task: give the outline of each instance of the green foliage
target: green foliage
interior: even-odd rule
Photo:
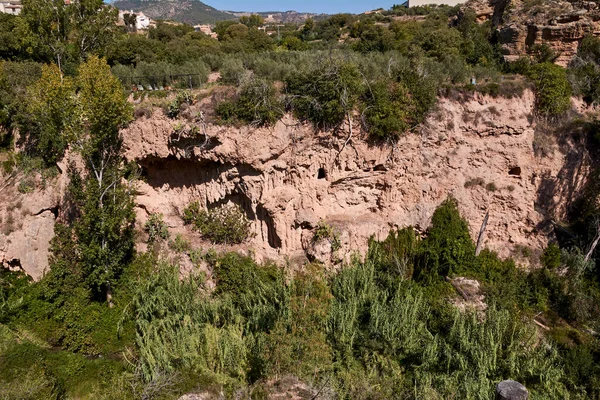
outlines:
[[[461,218],[457,208],[457,202],[450,197],[436,210],[432,218],[431,225],[427,232],[427,238],[423,240],[418,261],[415,267],[415,279],[424,282],[431,282],[442,277],[460,273],[471,268],[474,262],[475,247],[471,239],[468,226],[465,220]]]
[[[415,394],[434,393],[441,398],[456,396],[463,398],[488,398],[496,383],[508,375],[524,383],[532,390],[548,396],[565,395],[566,389],[560,381],[565,376],[557,365],[558,355],[555,350],[544,345],[536,344],[535,329],[507,311],[491,307],[481,321],[475,314],[464,314],[456,310],[445,317],[449,319],[439,332],[434,318],[439,318],[439,314],[432,311],[419,287],[406,283],[392,283],[388,286],[379,286],[374,264],[357,264],[340,272],[332,284],[333,301],[328,326],[328,333],[337,358],[346,368],[361,368],[371,372],[368,379],[372,382],[400,372],[401,368],[413,377],[410,382],[396,382],[395,390],[414,388]],[[385,395],[383,390],[371,386],[366,397]],[[344,382],[343,390],[353,391],[355,382]]]
[[[191,245],[181,234],[177,234],[174,240],[169,243],[169,246],[174,250],[179,253],[184,252],[191,250]]]
[[[178,370],[193,370],[199,373],[209,373],[231,375],[233,379],[243,376],[246,364],[246,352],[243,341],[241,325],[235,322],[235,311],[229,302],[211,301],[199,293],[201,281],[191,277],[181,282],[175,269],[163,266],[141,285],[132,302],[136,325],[136,340],[139,351],[139,361],[143,378],[147,381],[154,381],[163,374],[173,373]],[[210,322],[219,323],[220,327],[213,326]]]
[[[75,72],[77,64],[89,54],[103,53],[110,45],[114,38],[113,34],[116,27],[118,12],[114,7],[104,5],[102,0],[80,0],[66,3],[60,0],[24,0],[22,17],[27,24],[26,36],[27,44],[39,54],[43,60],[55,62],[62,72]]]
[[[249,16],[242,16],[239,21],[240,23],[245,25],[250,28],[255,27],[259,27],[263,25],[264,24],[264,20],[261,16],[256,14],[253,14]]]
[[[28,88],[27,97],[27,120],[25,127],[29,135],[30,145],[35,148],[34,154],[41,155],[47,164],[54,164],[62,159],[67,145],[68,139],[72,138],[77,127],[77,107],[74,83],[70,78],[62,76],[61,72],[56,65],[42,67],[42,76],[38,82]]]
[[[259,79],[253,79],[242,87],[238,98],[235,102],[227,101],[223,102],[217,107],[216,112],[223,121],[230,122],[235,119],[248,123],[254,126],[274,125],[283,115],[283,104],[277,99],[275,90],[270,82]]]
[[[168,240],[170,235],[167,224],[163,220],[163,214],[152,213],[149,217],[144,226],[144,230],[148,233],[148,242],[152,243],[159,240]]]
[[[315,266],[309,265],[307,271],[296,274],[290,286],[289,310],[283,317],[278,319],[273,328],[266,336],[264,340],[264,353],[257,364],[260,368],[260,374],[266,376],[282,376],[287,373],[302,377],[310,377],[314,381],[326,381],[333,370],[333,354],[324,328],[328,319],[330,302],[332,298],[330,289],[325,279]]]
[[[78,178],[79,185],[71,185],[72,195],[77,201],[77,207],[80,218],[74,224],[74,230],[79,248],[79,252],[86,283],[98,293],[106,293],[109,302],[113,283],[123,271],[124,266],[133,254],[133,234],[135,215],[133,209],[132,187],[122,183],[124,172],[120,161],[121,139],[118,131],[132,118],[132,106],[127,101],[119,80],[111,74],[110,69],[104,60],[91,56],[80,68],[77,83],[80,89],[79,98],[84,125],[81,137],[76,143],[81,144],[79,149],[86,162],[86,172],[83,180]]]
[[[168,106],[167,115],[173,119],[178,117],[181,111],[182,106],[188,106],[194,103],[195,99],[192,93],[188,91],[185,91],[177,93],[176,97]]]
[[[251,224],[241,207],[236,205],[224,205],[207,211],[200,209],[199,202],[193,202],[184,210],[183,219],[186,224],[191,224],[195,230],[199,230],[203,237],[215,243],[224,244],[238,244],[247,240],[251,235]]]
[[[557,269],[561,264],[561,251],[558,245],[554,244],[550,244],[544,251],[541,260],[543,266],[551,270]]]
[[[529,74],[535,83],[536,87],[536,104],[538,112],[543,115],[550,117],[558,117],[562,115],[571,108],[570,99],[572,91],[568,80],[566,70],[560,66],[550,63],[541,63],[531,67]]]
[[[323,129],[339,126],[348,117],[355,105],[361,90],[361,78],[356,65],[341,61],[330,61],[322,64],[306,72],[298,72],[286,78],[286,89],[290,99],[290,103],[295,114],[300,118],[311,122],[316,126]]]
[[[586,36],[582,40],[578,49],[577,57],[572,60],[569,66],[569,78],[573,88],[574,93],[582,96],[587,103],[591,104],[600,102],[600,93],[599,89],[600,77],[600,40],[593,36]]]
[[[391,280],[384,284],[389,287],[394,282],[410,279],[413,275],[418,247],[420,242],[413,228],[406,228],[399,230],[392,230],[384,241],[379,242],[372,237],[369,241],[369,249],[367,255],[367,259],[373,263],[378,274],[377,280]]]
[[[79,89],[79,99],[81,106],[81,116],[85,123],[84,129],[89,136],[84,149],[85,154],[95,158],[105,156],[102,152],[117,153],[120,148],[119,130],[132,120],[133,107],[126,99],[125,94],[118,79],[111,74],[110,68],[104,59],[96,57],[91,57],[80,67],[77,82]]]
[[[397,83],[383,80],[376,82],[370,86],[370,90],[365,93],[367,97],[365,110],[363,111],[365,126],[371,136],[381,140],[390,139],[395,140],[410,127],[409,115],[411,111],[412,102],[407,89],[404,85]]]
[[[366,128],[372,137],[381,140],[396,140],[406,131],[415,127],[423,122],[436,101],[437,91],[437,86],[431,78],[422,77],[406,69],[401,69],[396,72],[395,82],[385,78],[370,85],[364,95],[365,99],[365,107],[363,113],[363,121]]]
[[[324,221],[320,221],[315,229],[312,240],[313,243],[317,243],[324,240],[328,241],[331,245],[331,248],[334,252],[340,249],[341,245],[339,234],[335,229],[335,228],[329,225]]]

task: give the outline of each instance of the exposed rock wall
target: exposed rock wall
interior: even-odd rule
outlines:
[[[342,246],[335,257],[365,251],[371,234],[383,240],[392,227],[416,226],[425,230],[437,206],[449,196],[456,198],[475,238],[486,212],[491,213],[484,245],[508,257],[519,245],[541,250],[548,242],[548,219],[561,220],[569,198],[574,198],[586,176],[586,155],[582,147],[564,145],[545,158],[536,157],[532,148],[535,134],[533,118],[534,95],[527,90],[522,97],[511,99],[496,99],[476,94],[463,99],[440,99],[437,109],[418,132],[407,134],[393,147],[371,145],[361,137],[359,124],[354,126],[352,139],[343,147],[349,133],[348,125],[336,132],[316,132],[288,116],[272,128],[207,126],[206,134],[175,133],[175,126],[186,121],[172,121],[156,109],[152,118],[136,120],[124,133],[125,157],[143,166],[143,179],[138,182],[137,212],[140,229],[150,213],[162,213],[173,234],[180,233],[204,249],[212,245],[184,226],[180,216],[181,210],[195,199],[208,208],[231,202],[239,204],[253,222],[252,228],[256,236],[244,245],[217,249],[251,251],[260,259],[303,261],[311,244],[315,226],[322,220],[338,229]],[[48,265],[47,256],[56,216],[62,213],[60,206],[65,180],[62,176],[42,190],[27,194],[18,193],[16,182],[2,186],[0,202],[0,264],[13,268],[21,268],[38,280]],[[331,246],[309,250],[314,257],[326,258]],[[193,116],[206,105],[200,102],[189,113]]]
[[[566,157],[559,152],[544,158],[535,158],[532,147],[534,136],[533,114],[534,96],[529,90],[520,99],[497,99],[476,95],[466,100],[441,99],[438,108],[419,133],[406,135],[393,147],[372,145],[358,137],[359,126],[354,126],[354,136],[347,147],[340,153],[349,131],[347,126],[340,132],[313,132],[312,128],[287,117],[271,129],[236,128],[208,126],[207,137],[200,135],[195,138],[172,133],[175,123],[157,112],[153,118],[136,121],[125,134],[126,157],[144,166],[145,182],[140,183],[140,221],[144,221],[148,212],[162,212],[173,230],[187,233],[178,214],[191,200],[198,200],[206,207],[232,202],[241,205],[251,219],[256,236],[246,247],[254,249],[259,258],[302,257],[311,241],[314,227],[323,220],[339,229],[344,252],[365,251],[370,235],[383,239],[391,227],[414,225],[425,230],[436,207],[450,195],[456,198],[474,236],[489,209],[490,217],[485,245],[506,256],[518,245],[540,249],[547,243],[546,231],[540,230],[547,216],[538,206],[544,182],[555,179],[562,169]]]
[[[0,177],[0,265],[15,270],[22,269],[35,279],[41,278],[48,267],[48,253],[50,242],[54,235],[54,226],[57,215],[62,191],[61,187],[62,179],[57,179],[49,182],[44,189],[38,189],[30,193],[24,194],[17,191],[19,179],[8,179],[8,177]]]
[[[559,56],[556,62],[561,65],[566,66],[576,54],[580,41],[587,35],[600,35],[600,8],[597,1],[546,0],[539,2],[535,2],[519,0],[473,0],[464,5],[476,11],[480,21],[490,19],[497,30],[497,37],[505,58],[509,61],[513,61],[524,55],[528,54],[534,45],[548,44]]]

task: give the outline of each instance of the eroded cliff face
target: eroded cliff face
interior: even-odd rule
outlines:
[[[126,158],[139,163],[144,169],[145,181],[139,184],[139,222],[144,223],[148,213],[161,212],[173,230],[194,237],[183,225],[179,214],[190,201],[197,200],[207,208],[231,202],[239,204],[253,222],[255,237],[244,248],[253,249],[258,258],[301,260],[311,246],[314,229],[321,219],[341,232],[342,255],[365,252],[370,235],[383,239],[392,227],[415,226],[425,230],[437,206],[449,196],[456,198],[475,238],[486,212],[490,213],[485,245],[506,257],[518,246],[540,249],[546,245],[548,230],[544,223],[550,216],[539,205],[557,204],[549,200],[561,195],[560,175],[564,173],[565,155],[558,151],[548,157],[536,158],[533,151],[534,131],[533,117],[534,95],[527,90],[522,97],[513,99],[495,99],[478,95],[459,101],[441,99],[438,108],[418,132],[406,135],[393,147],[371,145],[360,137],[358,124],[353,127],[353,136],[344,149],[350,128],[346,126],[338,132],[314,132],[312,128],[287,117],[273,128],[256,129],[207,126],[206,136],[174,133],[175,122],[156,112],[153,118],[138,120],[125,133]],[[316,249],[318,259],[328,258],[327,249]],[[564,211],[554,207],[551,212],[558,215]],[[568,190],[576,191],[578,184]]]
[[[36,280],[40,279],[48,268],[48,257],[50,242],[54,235],[54,226],[59,210],[61,194],[64,186],[64,179],[58,178],[44,183],[38,180],[38,188],[30,193],[21,193],[18,189],[20,175],[16,174],[9,176],[0,176],[0,265],[14,270],[23,269]]]
[[[596,1],[549,0],[537,2],[518,0],[471,0],[464,6],[475,10],[480,21],[490,19],[497,30],[497,37],[503,53],[507,61],[513,61],[524,55],[528,54],[534,45],[548,44],[559,56],[556,62],[561,65],[566,66],[576,54],[580,41],[587,35],[600,35],[600,4]]]
[[[462,99],[440,99],[437,109],[420,129],[405,136],[394,146],[371,145],[362,136],[357,122],[349,141],[349,127],[345,126],[336,132],[318,132],[288,116],[272,128],[238,128],[209,125],[194,134],[187,128],[198,124],[171,120],[156,109],[152,118],[139,119],[123,132],[126,159],[142,165],[143,177],[138,183],[137,210],[140,230],[151,213],[162,213],[173,235],[180,233],[195,245],[206,249],[212,245],[184,225],[179,213],[193,200],[208,208],[228,203],[240,204],[251,221],[255,237],[242,245],[216,249],[252,252],[259,260],[272,259],[301,265],[308,255],[324,261],[348,257],[354,252],[365,253],[370,235],[383,240],[392,227],[414,226],[425,231],[437,206],[449,196],[455,197],[475,239],[485,214],[490,214],[484,245],[504,256],[510,255],[520,246],[539,251],[547,244],[551,219],[560,220],[570,199],[575,197],[587,173],[586,154],[582,147],[563,140],[560,149],[550,141],[548,156],[535,157],[533,147],[536,127],[533,119],[534,96],[529,90],[520,97],[511,99],[496,99],[476,94]],[[37,280],[48,266],[47,256],[55,220],[61,213],[61,198],[65,184],[63,176],[43,190],[27,194],[18,193],[16,182],[3,188],[0,209],[3,230],[0,234],[0,262],[6,266],[23,269]],[[322,220],[339,231],[342,247],[335,255],[328,246],[312,244],[314,229]],[[188,115],[195,115],[206,107],[206,100],[192,107]],[[14,224],[8,229],[6,224],[9,213]]]

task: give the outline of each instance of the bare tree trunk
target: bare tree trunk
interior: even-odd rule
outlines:
[[[108,305],[109,308],[113,308],[114,306],[112,299],[112,288],[110,282],[108,282],[106,296],[106,298]]]
[[[587,262],[591,257],[596,248],[600,241],[600,222],[596,222],[596,236],[590,248],[585,257],[585,261]]]
[[[481,227],[480,230],[477,242],[476,250],[475,251],[475,255],[477,256],[480,254],[484,236],[487,225],[489,218],[489,210],[486,214]]]

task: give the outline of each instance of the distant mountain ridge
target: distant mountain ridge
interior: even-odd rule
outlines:
[[[299,12],[291,10],[289,11],[269,11],[265,12],[237,11],[226,11],[229,13],[235,16],[235,17],[248,16],[252,14],[257,14],[261,16],[267,20],[268,23],[270,19],[272,19],[272,22],[283,23],[304,23],[308,18],[312,18],[316,20],[324,19],[329,16],[326,14],[322,14]]]
[[[213,24],[219,21],[233,19],[254,14],[259,14],[269,22],[282,23],[304,23],[309,17],[318,20],[327,18],[328,14],[321,14],[292,11],[271,11],[265,12],[243,11],[221,11],[198,0],[115,0],[114,6],[122,10],[132,10],[138,12],[142,12],[146,15],[154,19],[163,19],[186,23],[193,25],[200,24]]]
[[[132,10],[137,12],[141,12],[153,19],[161,19],[177,21],[193,25],[200,24],[213,24],[219,21],[237,18],[233,14],[221,11],[202,2],[197,0],[117,0],[113,5],[119,9],[124,10]]]

